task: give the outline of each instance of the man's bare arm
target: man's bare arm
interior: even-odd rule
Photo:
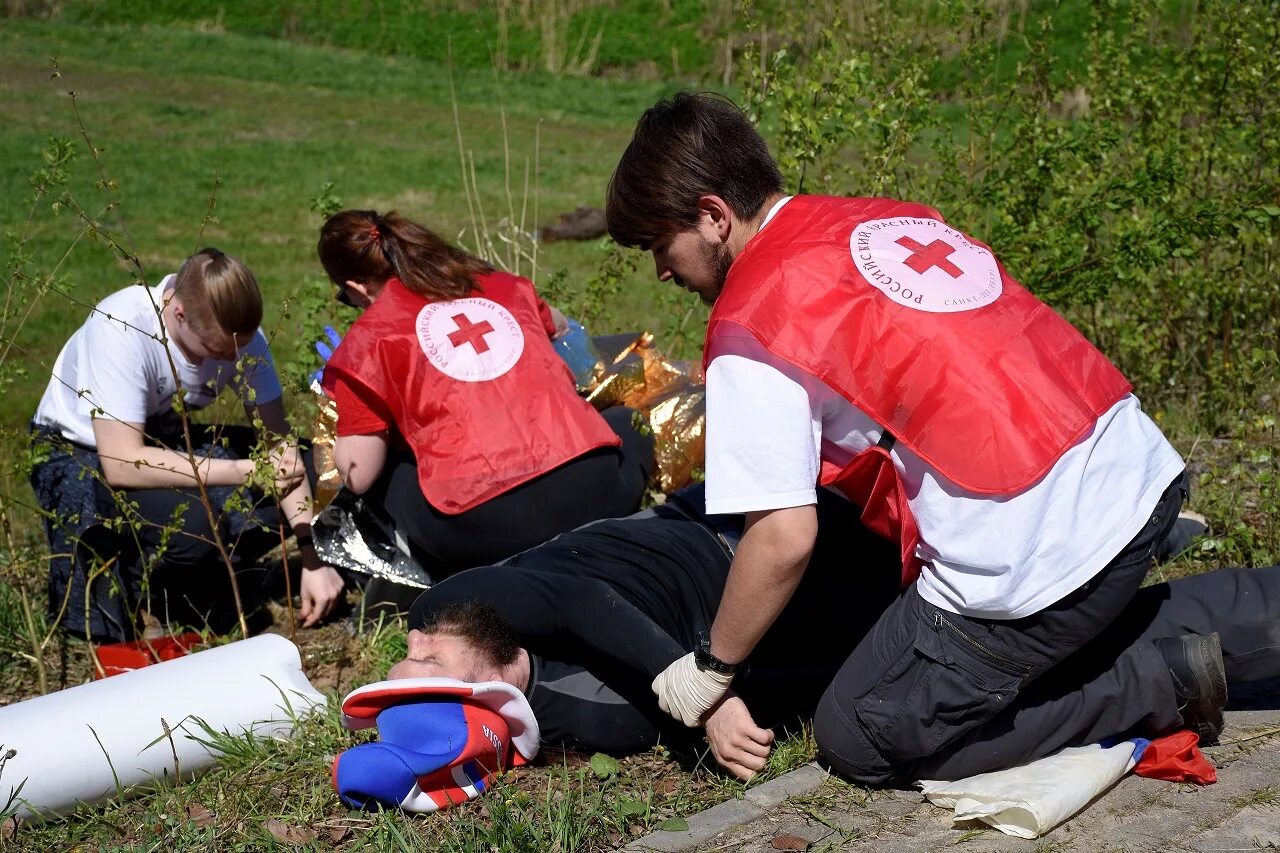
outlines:
[[[790,600],[808,564],[817,536],[817,514],[814,505],[747,513],[745,530],[733,561],[711,633],[711,654],[728,663],[739,663],[749,655]]]

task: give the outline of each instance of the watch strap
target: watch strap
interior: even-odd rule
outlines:
[[[710,650],[710,637],[706,632],[700,632],[698,636],[698,643],[694,653],[695,662],[700,669],[724,675],[734,675],[739,669],[741,665],[727,663],[714,656]]]

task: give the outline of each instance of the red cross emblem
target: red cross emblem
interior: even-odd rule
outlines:
[[[935,239],[926,247],[910,237],[903,236],[894,242],[910,250],[914,253],[904,260],[904,264],[919,274],[923,274],[935,265],[953,278],[960,278],[964,272],[947,258],[956,251],[954,247],[940,239]]]
[[[476,354],[486,353],[490,348],[484,339],[485,335],[494,331],[494,327],[486,320],[474,325],[464,313],[458,313],[451,318],[457,325],[457,330],[448,334],[448,338],[455,348],[459,348],[464,344],[471,344]]]

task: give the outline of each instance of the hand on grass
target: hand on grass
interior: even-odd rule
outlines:
[[[310,627],[318,623],[332,611],[344,592],[344,580],[335,569],[327,565],[319,568],[302,572],[300,593],[301,607],[299,614],[302,627]]]
[[[747,781],[766,766],[775,737],[772,730],[758,728],[744,702],[734,694],[728,692],[706,718],[706,736],[717,762],[738,779]]]

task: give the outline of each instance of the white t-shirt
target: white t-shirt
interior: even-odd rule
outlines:
[[[917,554],[926,563],[916,587],[924,599],[946,610],[979,618],[1014,619],[1043,610],[1094,576],[1136,535],[1185,463],[1129,394],[1100,417],[1091,433],[1065,452],[1048,474],[1030,488],[1005,499],[970,493],[953,484],[900,443],[890,451],[921,533]],[[881,426],[823,382],[771,354],[743,328],[723,323],[718,328],[707,373],[706,496],[708,513],[739,513],[814,504],[821,457],[841,466],[880,440]],[[850,570],[857,570],[857,554],[850,554]]]
[[[100,302],[85,322],[65,344],[54,365],[52,376],[34,416],[35,423],[58,429],[65,438],[87,447],[97,447],[91,420],[96,416],[128,423],[145,423],[149,418],[170,411],[176,387],[174,374],[164,351],[162,322],[157,309],[163,305],[164,292],[174,283],[175,275],[169,275],[153,288],[136,285],[117,291]],[[230,383],[245,401],[260,405],[279,399],[283,393],[263,331],[259,330],[238,357],[244,371],[237,371],[236,362],[208,359],[197,365],[189,361],[170,337],[168,345],[188,407],[201,408],[210,404]]]

